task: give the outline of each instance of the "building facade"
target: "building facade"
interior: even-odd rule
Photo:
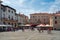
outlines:
[[[1,9],[1,5],[2,1],[0,0],[0,24],[2,24],[1,19],[1,14],[2,16],[1,11],[2,13]]]
[[[60,11],[55,13],[50,14],[46,13],[38,13],[30,14],[30,23],[35,24],[49,24],[54,27],[52,28],[54,29],[60,29]]]
[[[27,16],[23,14],[18,13],[20,14],[18,14],[16,13],[17,18],[18,22],[17,23],[18,25],[27,24],[28,22],[28,16]]]
[[[54,16],[51,16],[51,20],[50,18],[51,22],[50,24],[53,26],[54,29],[60,29],[60,13],[51,14]]]
[[[30,14],[30,23],[35,24],[49,24],[50,20],[49,21],[50,15],[51,14],[45,13],[33,13],[35,14]]]
[[[20,16],[20,23],[23,24],[27,24],[28,22],[28,16],[27,16],[23,14],[19,14]]]
[[[11,25],[13,26],[11,27],[16,27],[17,23],[16,17],[15,13],[16,15],[16,10],[13,8],[9,6],[3,5],[1,3],[1,14],[0,12],[1,16],[0,15],[2,22],[2,24]]]
[[[20,25],[21,24],[20,19],[20,15],[16,13],[17,21],[17,25]]]
[[[13,26],[11,27],[17,27],[19,23],[20,24],[27,24],[28,22],[28,16],[27,16],[23,14],[17,14],[15,9],[9,6],[8,6],[1,4],[0,8],[1,6],[1,8],[0,12],[1,10],[0,15],[0,21],[1,19],[0,24],[11,25]]]

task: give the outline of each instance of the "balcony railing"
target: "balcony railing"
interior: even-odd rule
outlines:
[[[4,17],[2,18],[0,19],[2,20],[7,20],[9,19]]]
[[[15,22],[13,21],[17,22],[18,20],[11,19],[3,17],[3,18],[0,19],[3,20],[12,21]]]

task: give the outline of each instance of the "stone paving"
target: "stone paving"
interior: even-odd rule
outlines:
[[[19,31],[11,32],[1,32],[0,35],[0,40],[60,40],[60,31],[52,31],[51,35],[50,33],[49,35],[46,30],[44,32],[40,33],[36,30],[35,31],[27,30],[26,29],[23,33],[20,29]]]

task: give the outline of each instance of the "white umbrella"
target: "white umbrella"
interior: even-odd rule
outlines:
[[[26,26],[22,24],[20,25],[18,26]]]
[[[0,25],[1,28],[1,26],[8,27],[12,27],[12,25]]]
[[[44,26],[41,27],[54,27],[52,26],[48,24],[47,24]]]
[[[27,24],[24,26],[32,26],[28,24]]]
[[[36,26],[38,27],[42,27],[46,25],[41,24],[39,25]]]
[[[37,27],[54,27],[52,25],[46,24],[47,25],[39,24],[41,25],[37,25]]]

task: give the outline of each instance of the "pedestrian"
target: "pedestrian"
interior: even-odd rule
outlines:
[[[22,31],[24,32],[24,27],[22,27]]]
[[[38,32],[41,33],[41,28],[37,28]]]
[[[31,30],[34,31],[34,27],[31,27]]]
[[[4,31],[3,30],[0,26],[0,32]]]
[[[44,29],[42,27],[41,29],[42,33]]]
[[[51,33],[52,28],[48,28],[48,34],[52,34]]]
[[[13,31],[15,32],[15,27],[13,27]]]

